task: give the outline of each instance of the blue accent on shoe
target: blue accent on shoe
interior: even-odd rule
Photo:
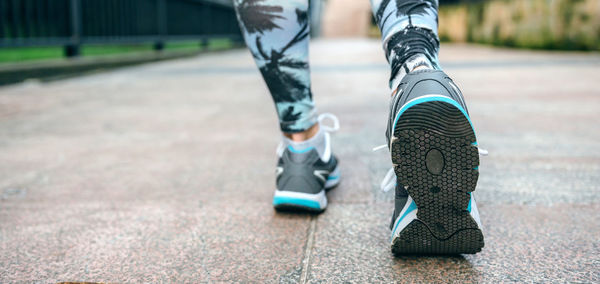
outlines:
[[[311,147],[313,146],[300,150],[298,150],[294,149],[291,145],[288,145],[288,148],[291,152],[301,154],[301,153],[305,153],[309,151],[315,147]]]
[[[467,209],[468,212],[471,212],[471,207],[472,197],[470,192],[469,194],[471,197],[469,201],[469,203]]]
[[[407,214],[417,209],[416,203],[415,202],[411,200],[411,203],[403,215],[399,218],[396,221],[393,229],[392,232],[391,238],[393,238],[394,235],[398,225]],[[391,239],[390,240],[391,242]]]
[[[328,175],[327,180],[334,180],[339,178],[341,176],[337,175],[335,176],[329,176]]]
[[[440,101],[448,103],[454,106],[460,110],[467,119],[474,130],[473,125],[468,114],[463,108],[463,107],[454,100],[445,96],[437,95],[435,96],[421,97],[411,101],[402,106],[398,112],[395,119],[392,130],[394,129],[402,113],[411,107],[419,104],[431,101]]]
[[[273,205],[275,206],[283,204],[287,204],[296,205],[312,208],[318,209],[322,209],[317,201],[312,200],[308,200],[296,198],[287,197],[283,197],[275,196],[273,200]]]
[[[479,166],[476,167],[472,169],[477,170],[478,170]]]

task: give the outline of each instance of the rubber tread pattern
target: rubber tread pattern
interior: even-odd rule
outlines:
[[[397,255],[400,254],[459,254],[457,253],[473,254],[479,252],[484,245],[483,240],[483,235],[479,229],[464,229],[456,232],[447,239],[441,240],[435,237],[426,225],[422,222],[418,220],[413,220],[400,234],[394,241],[392,247],[392,252]]]
[[[475,134],[469,121],[459,109],[449,103],[438,101],[430,101],[413,106],[402,114],[394,129],[394,140],[391,151],[398,182],[404,186],[417,205],[417,219],[403,229],[399,238],[393,241],[392,249],[393,253],[438,253],[442,254],[477,253],[483,246],[483,236],[475,221],[467,210],[470,199],[470,192],[475,190],[478,177],[479,156],[477,148],[473,145],[476,141]],[[429,171],[426,164],[427,153],[435,148],[443,154],[443,168],[440,174],[434,174]]]
[[[277,212],[281,212],[300,213],[307,213],[318,214],[323,212],[327,209],[326,208],[320,209],[289,203],[280,203],[282,204],[275,205],[274,208]]]

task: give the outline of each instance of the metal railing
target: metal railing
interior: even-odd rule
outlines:
[[[0,0],[0,47],[45,46],[64,46],[66,56],[77,56],[80,52],[80,46],[84,44],[127,44],[151,42],[156,50],[162,50],[166,41],[185,40],[196,40],[206,44],[210,38],[228,38],[235,41],[241,40],[241,35],[232,3],[227,0]]]

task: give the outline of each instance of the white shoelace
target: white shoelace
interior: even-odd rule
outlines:
[[[339,120],[336,116],[330,113],[321,113],[317,118],[320,128],[320,132],[321,130],[327,133],[332,133],[337,131],[340,129],[340,125]],[[281,156],[286,147],[284,142],[280,142],[277,147],[276,150],[277,155]],[[328,119],[333,123],[333,126],[331,126],[327,125],[323,122]],[[330,153],[329,145],[326,146],[326,151]],[[328,139],[330,138],[325,138]]]
[[[388,171],[383,179],[380,184],[380,188],[383,192],[387,192],[392,189],[396,187],[397,182],[397,178],[394,169],[394,167],[391,167]],[[478,148],[478,152],[480,156],[487,156],[489,152],[485,149],[481,148],[477,146],[473,146]],[[377,151],[386,147],[388,146],[385,144],[378,146],[373,148],[373,152]]]
[[[319,123],[321,128],[325,131],[332,133],[338,131],[340,128],[340,124],[338,118],[334,115],[330,113],[323,113],[318,116],[317,120]],[[326,119],[330,119],[333,123],[333,126],[328,126],[323,123]]]

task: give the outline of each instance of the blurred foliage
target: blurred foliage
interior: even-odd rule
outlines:
[[[586,50],[600,50],[600,0],[491,0],[482,2],[470,3],[461,3],[441,6],[439,16],[440,25],[439,32],[442,41],[471,42],[514,47],[543,49]]]

